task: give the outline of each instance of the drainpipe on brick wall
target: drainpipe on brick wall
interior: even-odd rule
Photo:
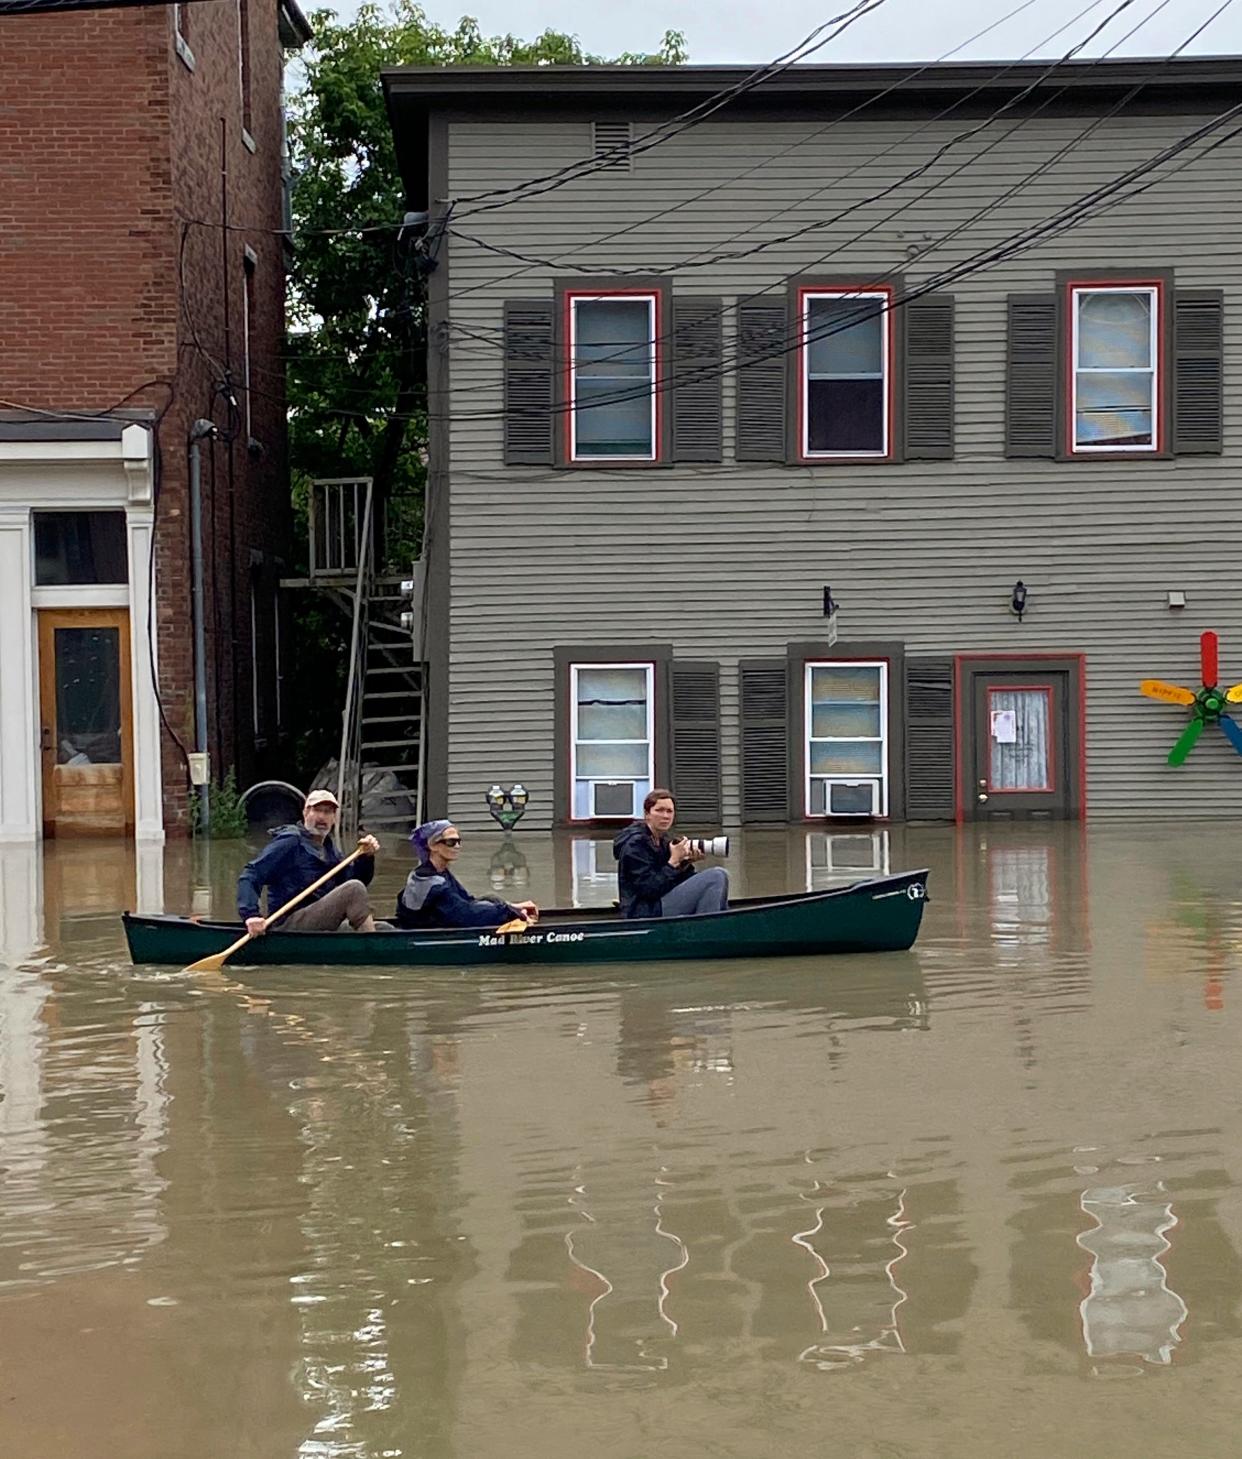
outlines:
[[[201,418],[194,422],[189,435],[189,487],[191,520],[192,572],[192,604],[194,651],[195,740],[198,753],[207,754],[208,747],[203,540],[202,521],[201,440],[215,438],[218,429],[211,421]],[[199,788],[202,823],[206,829],[210,811],[210,780]]]

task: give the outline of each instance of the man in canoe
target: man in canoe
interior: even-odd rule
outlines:
[[[440,819],[422,824],[409,836],[418,860],[398,898],[395,920],[400,928],[497,927],[516,918],[531,924],[538,920],[539,910],[532,900],[511,904],[494,899],[473,898],[450,869],[460,853],[461,835],[451,821]]]
[[[718,866],[696,874],[693,863],[702,859],[703,852],[684,839],[670,840],[669,836],[675,817],[675,800],[670,790],[654,788],[643,800],[644,819],[633,823],[614,838],[613,849],[617,864],[621,914],[627,918],[695,915],[727,910],[729,884],[727,872]]]
[[[273,829],[269,845],[243,868],[239,878],[237,900],[239,913],[251,936],[261,936],[267,929],[267,920],[260,912],[262,889],[267,888],[269,914],[298,895],[343,859],[332,837],[339,808],[336,797],[328,790],[311,791],[305,802],[302,822]],[[304,931],[335,931],[346,923],[357,932],[371,932],[376,929],[366,889],[374,874],[374,858],[380,847],[375,837],[367,835],[359,839],[365,853],[341,873],[349,879],[331,881],[277,923],[281,929]]]

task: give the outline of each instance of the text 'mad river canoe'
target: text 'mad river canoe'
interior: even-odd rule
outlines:
[[[927,869],[852,884],[840,889],[736,901],[727,911],[707,915],[623,920],[612,907],[546,911],[531,930],[501,937],[485,929],[397,930],[370,933],[273,931],[244,945],[228,966],[331,965],[347,966],[470,967],[521,966],[812,955],[907,950],[917,938],[925,904]],[[236,923],[198,921],[174,916],[140,916],[126,913],[122,919],[133,963],[184,966],[225,949],[244,930]]]

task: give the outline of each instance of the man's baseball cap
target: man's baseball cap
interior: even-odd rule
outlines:
[[[305,808],[311,808],[320,805],[328,805],[339,810],[339,803],[336,797],[330,790],[320,789],[309,793],[305,802]]]

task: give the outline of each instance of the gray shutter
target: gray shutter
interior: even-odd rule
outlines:
[[[686,822],[715,825],[722,821],[721,774],[721,744],[719,702],[719,665],[706,662],[686,662],[674,660],[671,665],[671,751],[672,781],[679,817]]]
[[[680,462],[718,463],[722,461],[722,301],[718,298],[674,297],[672,303],[673,332],[671,358],[671,387],[674,461]]]
[[[1057,457],[1058,449],[1057,295],[1010,295],[1008,301],[1008,355],[1007,362],[1005,456],[1010,457]]]
[[[953,820],[956,814],[955,781],[955,753],[953,659],[945,658],[908,658],[905,665],[906,687],[905,755],[906,761],[906,818],[913,820]]]
[[[553,367],[554,305],[551,299],[504,302],[504,418],[503,427],[504,459],[505,465],[551,465],[553,461]]]
[[[1223,293],[1217,290],[1176,290],[1174,308],[1174,412],[1173,449],[1175,454],[1221,454],[1223,450]]]
[[[782,823],[789,820],[789,784],[788,669],[786,661],[782,660],[749,660],[740,662],[741,819],[744,824]]]
[[[952,459],[954,452],[954,297],[947,294],[932,294],[912,300],[905,306],[905,383],[904,456],[911,460]]]
[[[787,373],[791,356],[787,305],[782,301],[774,303],[741,303],[737,310],[736,460],[785,462],[789,455],[787,423]]]

